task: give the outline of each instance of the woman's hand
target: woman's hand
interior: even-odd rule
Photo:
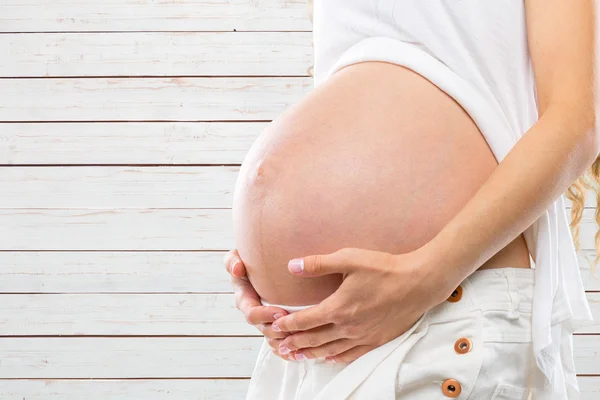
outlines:
[[[293,333],[281,342],[279,352],[284,355],[293,354],[296,360],[325,357],[329,362],[350,362],[371,350],[403,334],[429,309],[447,299],[455,288],[444,283],[440,274],[430,273],[436,266],[429,249],[422,247],[410,253],[396,255],[375,251],[352,248],[345,248],[330,254],[309,256],[289,261],[288,269],[297,276],[310,277],[342,272],[344,279],[338,290],[317,305],[281,318],[271,325],[273,331]]]
[[[278,318],[288,314],[286,311],[278,307],[261,305],[259,296],[252,286],[246,275],[246,269],[236,249],[229,251],[224,258],[226,270],[230,273],[236,299],[236,306],[244,315],[248,323],[255,326],[266,338],[274,353],[279,356],[285,359],[291,359],[290,355],[283,355],[278,352],[279,345],[283,338],[289,336],[289,333],[281,332],[274,332],[271,327],[271,323]]]

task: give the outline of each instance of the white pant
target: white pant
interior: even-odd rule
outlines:
[[[328,400],[357,399],[374,400],[393,399],[420,400],[452,398],[486,400],[528,399],[531,391],[529,380],[534,364],[531,341],[531,310],[534,281],[534,270],[511,267],[476,271],[462,283],[448,300],[430,310],[403,335],[371,351],[350,364],[328,364],[322,359],[299,361],[287,361],[273,354],[266,340],[262,344],[248,390],[247,400]],[[290,312],[296,311],[299,307],[291,307]]]

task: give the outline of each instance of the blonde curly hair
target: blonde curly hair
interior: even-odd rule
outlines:
[[[579,251],[581,246],[580,241],[580,225],[583,215],[584,207],[588,190],[592,190],[596,197],[596,207],[594,215],[594,219],[597,225],[600,225],[600,157],[598,157],[589,169],[569,187],[564,195],[572,202],[570,227],[573,237],[576,250]],[[596,266],[600,257],[600,231],[596,231],[594,245],[596,252],[596,256],[593,262],[591,262],[591,270],[596,277]],[[589,258],[585,258],[590,262]]]
[[[566,198],[572,202],[570,227],[576,251],[579,252],[581,249],[580,235],[581,231],[581,224],[588,190],[592,190],[596,197],[596,205],[594,219],[597,225],[600,226],[600,155],[583,175],[576,180],[564,193]],[[596,256],[593,262],[588,258],[583,256],[590,264],[591,271],[596,278],[596,268],[597,264],[600,259],[600,229],[595,233],[595,248]],[[311,22],[313,21],[313,0],[308,0],[308,16]],[[307,72],[312,78],[314,65],[311,65]]]

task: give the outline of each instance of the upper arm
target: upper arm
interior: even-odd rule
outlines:
[[[535,77],[539,112],[541,116],[549,106],[557,105],[575,112],[582,118],[589,119],[586,123],[594,123],[595,93],[595,29],[596,21],[594,0],[525,0],[525,7],[529,49]]]

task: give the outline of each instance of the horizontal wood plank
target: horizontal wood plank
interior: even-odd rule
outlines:
[[[69,338],[0,338],[0,357],[2,364],[0,371],[0,378],[92,378],[99,379],[122,378],[237,378],[250,376],[263,338],[256,337],[176,338],[169,337],[157,338],[140,337],[120,338]],[[584,361],[584,366],[588,368],[589,361]]]
[[[228,250],[234,246],[233,230],[231,210],[225,209],[172,210],[140,209],[55,210],[37,209],[0,209],[0,250]]]
[[[130,123],[6,123],[0,125],[0,164],[8,165],[21,164],[33,165],[58,164],[64,165],[133,164],[241,164],[250,147],[258,135],[269,125],[265,122],[220,122],[216,123],[204,122],[161,122],[155,123],[134,122]]]
[[[249,379],[198,379],[172,380],[166,379],[154,380],[142,379],[139,380],[0,380],[0,397],[4,400],[103,400],[236,400],[244,399],[249,383]]]
[[[0,209],[0,250],[228,250],[234,246],[233,223],[230,209]],[[594,209],[585,209],[581,226],[581,250],[594,250],[594,234],[599,229],[593,219]]]
[[[596,261],[597,253],[593,250],[579,250],[577,254],[583,283],[586,290],[600,291],[600,260],[595,267],[595,272],[594,269],[594,265]]]
[[[31,167],[0,168],[0,185],[3,191],[0,197],[0,208],[199,208],[228,208],[232,207],[233,193],[239,167],[212,167],[208,166],[115,167],[104,166],[92,167]],[[596,194],[589,190],[588,202],[591,206]],[[571,201],[566,201],[567,208],[571,207]]]
[[[287,75],[308,76],[308,70],[312,63],[312,34],[308,32],[262,32],[258,33],[214,32],[209,33],[189,32],[137,32],[133,33],[78,33],[8,34],[0,35],[0,54],[4,55],[0,60],[0,77],[132,76],[180,76]]]
[[[70,338],[0,338],[0,357],[3,367],[0,371],[0,378],[93,378],[97,379],[124,378],[199,378],[236,378],[247,377],[251,375],[258,351],[263,339],[258,337],[194,338],[142,338],[138,337],[126,338]],[[578,374],[600,375],[600,336],[575,336],[574,341],[576,370]]]
[[[0,199],[0,208],[228,208],[232,207],[233,191],[240,167],[41,167],[0,167],[0,185],[2,192]]]
[[[117,31],[241,31],[249,30],[268,31],[311,30],[311,24],[308,17],[307,0],[227,0],[146,1],[132,0],[78,0],[75,5],[72,0],[1,0],[2,13],[0,15],[0,32],[8,32]]]
[[[218,335],[259,335],[259,331],[247,323],[241,313],[235,306],[234,294],[181,294],[177,295],[165,294],[58,294],[42,295],[20,294],[2,294],[0,298],[0,336],[61,335],[87,336],[92,335],[176,335],[195,336]]]
[[[578,381],[582,395],[580,400],[597,400],[600,396],[600,376],[579,376]]]
[[[185,78],[90,78],[0,79],[0,121],[167,121],[272,120],[289,106],[295,103],[314,87],[311,78],[274,77],[270,78]]]
[[[204,252],[108,252],[98,251],[90,252],[68,251],[34,252],[0,252],[0,293],[219,293],[232,291],[229,276],[224,273],[223,258],[226,251]],[[593,261],[597,254],[592,250],[585,250],[577,253],[584,283],[586,290],[600,291],[600,265],[597,277],[592,274],[586,257]]]
[[[52,336],[59,335],[82,336],[128,336],[132,335],[147,336],[173,335],[196,336],[219,335],[260,335],[259,331],[247,323],[235,306],[234,294],[62,294],[1,294],[0,299],[0,336]],[[587,295],[596,323],[578,329],[577,333],[600,334],[600,293],[588,293]]]
[[[600,336],[596,335],[577,335],[573,337],[575,367],[578,374],[595,375],[600,375]]]
[[[223,262],[225,251],[213,252],[103,252],[56,252],[0,252],[0,293],[196,293],[232,292],[229,275],[225,273]]]
[[[159,380],[32,380],[0,381],[0,396],[5,400],[70,400],[122,400],[141,399],[146,400],[219,400],[237,400],[244,397],[249,383],[249,379],[220,379],[176,380],[163,379]],[[578,381],[582,395],[581,400],[597,400],[600,395],[600,376],[579,376]]]

